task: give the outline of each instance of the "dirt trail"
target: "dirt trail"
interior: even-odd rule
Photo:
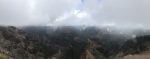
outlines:
[[[150,52],[146,52],[136,55],[128,55],[120,59],[150,59]]]

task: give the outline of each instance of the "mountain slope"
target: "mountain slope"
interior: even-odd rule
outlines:
[[[0,53],[1,53],[10,57],[10,58],[17,59],[115,59],[131,54],[137,54],[141,53],[150,49],[150,39],[149,41],[150,36],[149,35],[136,37],[137,38],[126,38],[126,36],[116,35],[110,33],[104,30],[100,29],[96,27],[88,27],[84,29],[80,28],[73,27],[69,26],[60,27],[56,28],[43,26],[44,27],[26,27],[18,29],[18,28],[11,26],[6,27],[2,26],[0,26]]]

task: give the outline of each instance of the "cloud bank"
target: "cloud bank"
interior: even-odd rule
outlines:
[[[122,27],[122,26],[126,27],[133,26],[143,27],[147,25],[149,25],[150,19],[149,14],[150,16],[150,1],[148,0],[12,0],[0,0],[0,24],[3,25],[12,25],[16,26],[33,25],[54,25],[52,26],[61,25],[105,25],[114,26],[118,26]]]

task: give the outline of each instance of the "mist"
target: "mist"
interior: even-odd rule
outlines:
[[[150,17],[149,18],[150,11],[150,7],[149,5],[150,1],[148,0],[12,0],[0,0],[0,24],[3,25],[23,26],[32,25],[52,26],[79,26],[83,25],[88,26],[111,26],[121,28],[119,27],[128,28],[150,28],[148,27],[150,20],[149,21]]]

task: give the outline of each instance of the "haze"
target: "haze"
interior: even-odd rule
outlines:
[[[144,28],[148,26],[150,21],[149,18],[150,20],[149,14],[150,16],[150,0],[0,0],[0,25],[12,25],[17,26],[36,25],[57,26],[66,25],[72,25],[70,26],[79,25],[87,25],[104,26],[108,26],[127,27],[139,27]]]

